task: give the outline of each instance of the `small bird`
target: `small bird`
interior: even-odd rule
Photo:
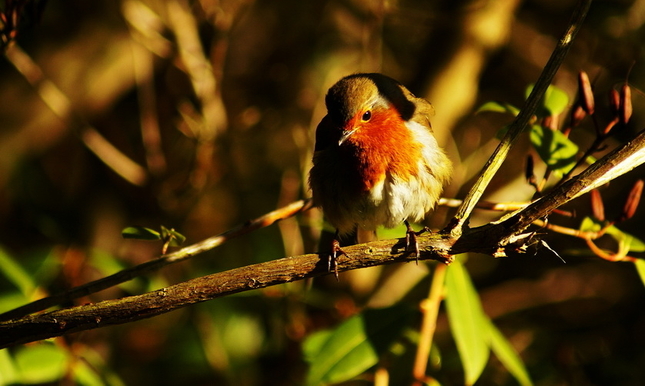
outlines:
[[[381,225],[391,228],[403,223],[407,226],[406,241],[406,250],[420,255],[416,239],[417,233],[411,228],[408,221],[417,222],[433,209],[451,175],[452,164],[435,139],[430,122],[434,109],[428,101],[414,96],[409,90],[392,78],[378,73],[360,73],[344,77],[329,89],[325,99],[327,114],[316,128],[315,149],[309,179],[314,205],[321,207],[328,222],[337,229],[328,263],[329,272],[333,269],[338,279],[337,260],[339,255],[347,255],[341,250],[338,238],[356,231],[373,232]]]

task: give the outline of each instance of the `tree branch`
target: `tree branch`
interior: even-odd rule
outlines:
[[[154,291],[117,300],[110,300],[27,316],[17,320],[0,322],[0,349],[13,345],[59,336],[67,333],[93,329],[110,325],[126,323],[164,313],[193,304],[236,293],[328,274],[327,259],[316,254],[306,254],[238,268],[194,279]],[[343,271],[396,262],[413,260],[405,250],[405,239],[400,239],[393,244],[393,240],[380,241],[367,244],[356,245],[342,248],[352,257],[339,259],[339,271]],[[437,258],[445,261],[447,248],[437,248],[429,244],[439,244],[443,236],[436,234],[424,238],[424,248],[419,259],[430,259]]]
[[[472,211],[492,179],[504,161],[514,141],[525,128],[530,120],[534,115],[539,103],[568,52],[575,37],[579,31],[591,5],[591,0],[580,0],[576,6],[567,29],[559,41],[524,105],[495,150],[493,154],[486,163],[474,185],[470,190],[461,206],[445,231],[451,233],[456,237],[462,234]]]
[[[523,233],[534,221],[547,217],[555,208],[629,171],[645,162],[645,130],[632,140],[608,154],[581,173],[556,188],[535,202],[504,217],[498,221],[473,229],[463,229],[469,215],[481,196],[486,185],[501,163],[512,142],[523,129],[533,114],[537,102],[546,89],[579,28],[589,7],[590,0],[582,0],[578,5],[571,23],[551,58],[527,102],[502,143],[486,166],[479,179],[451,224],[452,232],[426,234],[419,237],[420,260],[431,259],[449,263],[455,253],[474,252],[503,256],[512,251],[523,251],[531,242],[534,233]],[[194,279],[144,294],[21,317],[0,323],[0,348],[105,326],[125,323],[161,314],[193,304],[236,293],[328,274],[326,255],[306,254],[238,268]],[[98,288],[104,289],[139,275],[213,248],[229,238],[272,223],[279,219],[262,217],[253,222],[145,264],[72,290],[74,297],[93,292]],[[340,256],[337,270],[345,271],[373,266],[414,260],[406,251],[404,238],[343,247],[349,256]],[[295,213],[308,206],[308,201],[301,201],[288,206]],[[17,309],[2,316],[16,318],[27,312],[34,312],[34,307],[29,311]],[[58,304],[58,299],[48,304]]]
[[[78,286],[66,291],[40,299],[4,313],[0,314],[0,321],[15,319],[33,313],[38,312],[65,302],[95,293],[158,270],[168,265],[186,260],[198,254],[214,249],[229,240],[243,235],[260,228],[266,227],[280,220],[293,216],[298,213],[310,209],[312,204],[310,199],[297,201],[233,228],[225,232],[155,259],[88,283]]]
[[[306,254],[243,267],[194,279],[144,294],[28,316],[15,320],[0,322],[0,349],[14,345],[110,325],[125,323],[154,316],[193,304],[236,293],[328,274],[326,256]],[[527,207],[509,215],[496,222],[473,229],[457,238],[448,234],[433,233],[419,236],[420,260],[436,260],[449,263],[455,254],[473,252],[503,256],[509,251],[522,251],[531,242],[532,234],[521,234],[533,221],[546,217],[555,208],[587,192],[599,183],[606,182],[607,175],[614,179],[645,162],[645,131],[642,131],[636,138],[603,157],[586,170]],[[337,267],[340,272],[372,266],[415,260],[405,250],[405,239],[395,239],[343,247],[351,258],[340,256]]]

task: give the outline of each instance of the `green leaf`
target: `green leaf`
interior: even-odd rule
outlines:
[[[585,232],[597,232],[601,230],[603,226],[602,222],[588,216],[583,219],[579,228],[580,231]]]
[[[80,386],[103,386],[107,384],[100,378],[102,377],[84,361],[78,361],[72,368],[75,385]]]
[[[566,92],[560,88],[552,85],[550,85],[547,89],[535,114],[539,117],[554,116],[561,114],[567,107],[569,103],[569,98]],[[532,85],[526,89],[526,99],[532,91],[534,86]]]
[[[638,259],[635,261],[635,265],[637,269],[637,271],[644,285],[645,283],[645,260]]]
[[[556,176],[561,177],[572,168],[576,165],[576,155],[578,152],[578,146],[574,143],[561,132],[548,129],[538,125],[533,125],[530,134],[530,138],[533,145],[541,158],[554,172]]]
[[[507,103],[501,102],[497,102],[491,101],[493,102],[487,102],[478,108],[475,113],[487,112],[508,113],[516,117],[519,112],[519,109]]]
[[[629,252],[641,252],[645,251],[645,244],[640,240],[634,236],[620,230],[614,226],[610,226],[607,231],[607,234],[609,234],[616,239],[620,246],[620,250],[626,250]]]
[[[386,351],[401,334],[410,313],[402,306],[398,305],[390,308],[366,310],[362,313],[354,316],[344,322],[332,331],[325,331],[314,334],[304,342],[303,349],[306,360],[310,365],[307,381],[309,386],[342,382],[350,379],[364,372],[378,362],[380,355]]]
[[[303,352],[305,356],[305,360],[312,363],[316,360],[326,343],[331,338],[334,331],[332,330],[323,330],[314,333],[309,336],[306,340],[303,345]]]
[[[480,300],[467,272],[459,261],[455,260],[448,269],[446,275],[446,286],[447,290],[446,305],[450,326],[464,368],[466,385],[471,385],[475,383],[481,374],[488,360],[490,352],[488,344],[488,335],[486,330],[487,320],[482,308]]]
[[[95,268],[104,276],[108,276],[124,269],[127,267],[120,259],[104,250],[96,249],[91,249],[89,256],[90,265]],[[143,278],[139,277],[119,284],[119,287],[131,293],[136,293],[142,291],[142,285],[145,281]]]
[[[627,236],[625,239],[625,243],[628,244],[630,253],[631,252],[645,252],[645,242],[633,236],[626,233],[623,233]]]
[[[32,279],[31,275],[7,253],[4,249],[0,248],[0,272],[4,273],[8,280],[14,284],[21,292],[25,297],[30,297],[36,287],[36,283]]]
[[[167,228],[161,224],[161,238],[166,241],[166,240],[170,240],[169,245],[175,247],[181,246],[186,238],[185,236],[171,228]]]
[[[5,292],[0,295],[0,313],[3,313],[26,304],[30,302],[31,298],[24,295],[17,290],[9,292]]]
[[[8,350],[0,350],[0,386],[3,386],[18,383],[18,374],[10,354]]]
[[[634,236],[623,231],[612,225],[606,229],[606,234],[610,235],[623,247],[627,247],[627,250],[631,252],[641,252],[645,251],[645,243],[639,239]]]
[[[440,382],[439,384],[439,381],[433,378],[429,379],[431,380],[425,382],[425,385],[428,386],[442,386]]]
[[[613,238],[622,246],[626,247],[629,252],[645,252],[645,242],[636,237],[621,230],[615,226],[611,225],[605,229],[605,233]],[[589,217],[585,217],[580,226],[580,231],[591,232],[599,232],[605,225],[605,223]]]
[[[512,346],[504,336],[490,320],[487,320],[487,326],[491,349],[503,365],[522,386],[531,386],[532,382],[522,360]]]
[[[159,232],[149,228],[137,226],[131,226],[133,227],[128,227],[122,230],[122,237],[128,239],[153,240],[160,240],[161,236]]]
[[[22,383],[31,384],[54,382],[62,378],[66,371],[68,355],[63,349],[52,344],[47,343],[24,347],[15,354],[15,363],[21,378]]]

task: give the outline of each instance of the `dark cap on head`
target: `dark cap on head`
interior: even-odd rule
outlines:
[[[378,95],[386,100],[397,109],[403,120],[408,120],[413,116],[415,109],[414,103],[409,99],[415,96],[403,86],[395,80],[387,76],[376,73],[360,73],[347,76],[338,81],[335,85],[330,88],[326,96],[325,100],[329,115],[332,120],[338,124],[343,124],[356,115],[360,110],[366,108],[365,103],[376,100]]]

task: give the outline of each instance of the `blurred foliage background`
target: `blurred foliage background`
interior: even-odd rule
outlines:
[[[526,87],[536,80],[573,8],[574,0],[361,1],[163,0],[41,0],[22,14],[15,46],[8,47],[0,66],[0,241],[2,253],[25,269],[32,281],[19,296],[11,280],[0,280],[2,312],[43,295],[78,285],[159,256],[160,244],[121,239],[120,230],[130,225],[174,227],[194,243],[309,194],[306,186],[315,126],[325,113],[323,94],[339,77],[356,72],[382,72],[395,78],[435,105],[434,130],[455,164],[454,179],[443,196],[461,198],[497,143],[494,135],[512,117],[473,111],[484,102],[498,100],[521,106]],[[30,382],[159,385],[300,385],[307,372],[300,344],[309,333],[335,325],[363,308],[408,303],[415,308],[427,292],[432,264],[401,264],[342,274],[338,284],[333,277],[269,288],[205,303],[148,320],[66,336],[55,341],[72,358],[62,372]],[[489,256],[470,256],[467,264],[487,312],[520,353],[537,385],[638,385],[645,377],[645,290],[632,264],[607,262],[587,253],[584,241],[547,232],[544,239],[565,258],[566,264],[543,249],[499,261]],[[584,26],[554,83],[575,99],[577,71],[587,70],[594,84],[601,117],[608,109],[606,93],[627,81],[633,86],[635,116],[612,141],[625,141],[645,126],[645,63],[645,0],[599,0],[594,3]],[[213,272],[315,250],[322,224],[321,214],[314,210],[228,243],[193,260],[164,269],[161,273],[79,300],[79,304],[137,293]],[[522,178],[529,141],[524,137],[515,148],[485,196],[492,201],[527,201],[534,191]],[[436,344],[442,358],[431,366],[445,384],[459,384],[462,374],[443,311],[438,320]],[[633,182],[644,175],[642,167],[602,189],[607,213],[617,215]],[[590,210],[587,196],[566,207],[578,213],[578,218],[552,217],[550,221],[575,228]],[[492,358],[481,384],[513,384],[513,380]],[[595,129],[589,120],[570,135],[583,148],[593,141]],[[645,209],[642,204],[635,216],[620,228],[642,238]],[[439,207],[427,224],[440,229],[453,212]],[[480,210],[471,223],[478,226],[500,215]],[[9,350],[18,360],[24,346]],[[85,369],[84,379],[72,370]],[[396,371],[410,375],[404,365]]]

